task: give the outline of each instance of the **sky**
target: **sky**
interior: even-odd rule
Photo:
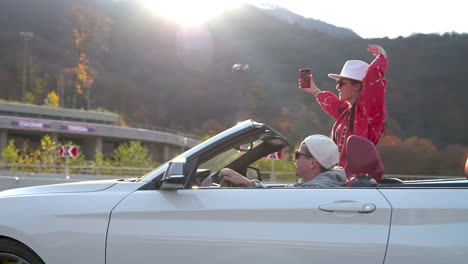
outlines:
[[[200,22],[218,14],[223,10],[237,5],[242,2],[248,2],[255,4],[268,3],[281,6],[307,18],[317,19],[336,26],[349,28],[364,38],[381,38],[385,37],[394,38],[401,36],[406,37],[414,33],[439,33],[452,32],[463,33],[468,32],[468,11],[461,0],[445,0],[441,1],[425,0],[389,0],[385,1],[371,0],[180,0],[176,1],[158,0],[139,0],[149,8],[160,14],[180,22],[191,24]]]
[[[314,18],[336,26],[350,28],[359,35],[364,38],[382,38],[384,37],[395,38],[399,36],[407,37],[413,33],[442,33],[454,31],[458,33],[463,33],[468,32],[468,20],[467,16],[468,12],[466,6],[463,1],[447,0],[442,1],[400,0],[385,1],[369,0],[322,0],[318,1],[312,0],[270,0],[268,1],[254,0],[249,1],[255,3],[267,2],[281,6],[286,8],[293,12],[308,18]]]

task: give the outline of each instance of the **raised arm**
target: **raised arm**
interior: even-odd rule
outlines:
[[[369,114],[372,115],[382,112],[385,105],[385,92],[387,85],[387,81],[385,77],[385,73],[388,65],[386,52],[383,48],[377,45],[369,45],[368,51],[373,53],[376,57],[371,63],[363,80],[363,88],[359,96],[359,105],[366,107],[366,112],[370,110]]]
[[[369,67],[366,75],[363,80],[363,88],[359,96],[357,107],[357,112],[362,113],[362,115],[354,122],[360,122],[360,127],[367,128],[361,131],[362,136],[366,137],[371,140],[376,144],[379,140],[381,136],[387,111],[386,112],[385,99],[385,94],[387,86],[387,81],[385,77],[385,73],[388,65],[386,53],[382,47],[375,45],[370,45],[368,51],[373,53],[376,57]]]
[[[312,74],[310,77],[310,88],[302,88],[299,80],[298,82],[299,88],[314,95],[316,97],[317,101],[325,112],[327,112],[332,118],[337,119],[343,110],[348,106],[347,102],[340,100],[334,93],[327,91],[322,91],[317,87],[315,83]]]
[[[381,46],[377,45],[369,45],[367,51],[368,51],[374,54],[374,56],[378,57],[381,54],[386,57],[387,57],[387,55],[385,51]]]

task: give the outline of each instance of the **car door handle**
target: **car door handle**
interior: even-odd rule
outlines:
[[[376,210],[376,206],[374,204],[370,203],[366,203],[347,201],[339,201],[334,203],[321,205],[320,204],[319,209],[326,212],[352,212],[367,213],[371,213],[375,211]]]

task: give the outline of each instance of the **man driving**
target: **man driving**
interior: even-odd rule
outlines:
[[[296,174],[301,180],[297,183],[288,185],[285,187],[329,188],[345,186],[347,178],[343,168],[335,166],[339,163],[339,153],[338,148],[334,142],[328,137],[316,134],[309,136],[303,140],[299,149],[295,152]],[[266,186],[261,182],[257,180],[250,180],[231,169],[225,168],[220,171],[219,178],[234,185],[251,188],[265,188]]]

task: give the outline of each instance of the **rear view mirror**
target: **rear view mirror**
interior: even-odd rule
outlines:
[[[181,161],[176,161],[170,162],[166,171],[163,176],[162,180],[161,189],[172,190],[183,188],[183,187],[185,183],[185,177],[184,173],[185,167],[185,160],[179,160]]]
[[[253,143],[251,142],[249,143],[243,144],[236,147],[237,150],[245,152],[251,150],[253,147]]]

